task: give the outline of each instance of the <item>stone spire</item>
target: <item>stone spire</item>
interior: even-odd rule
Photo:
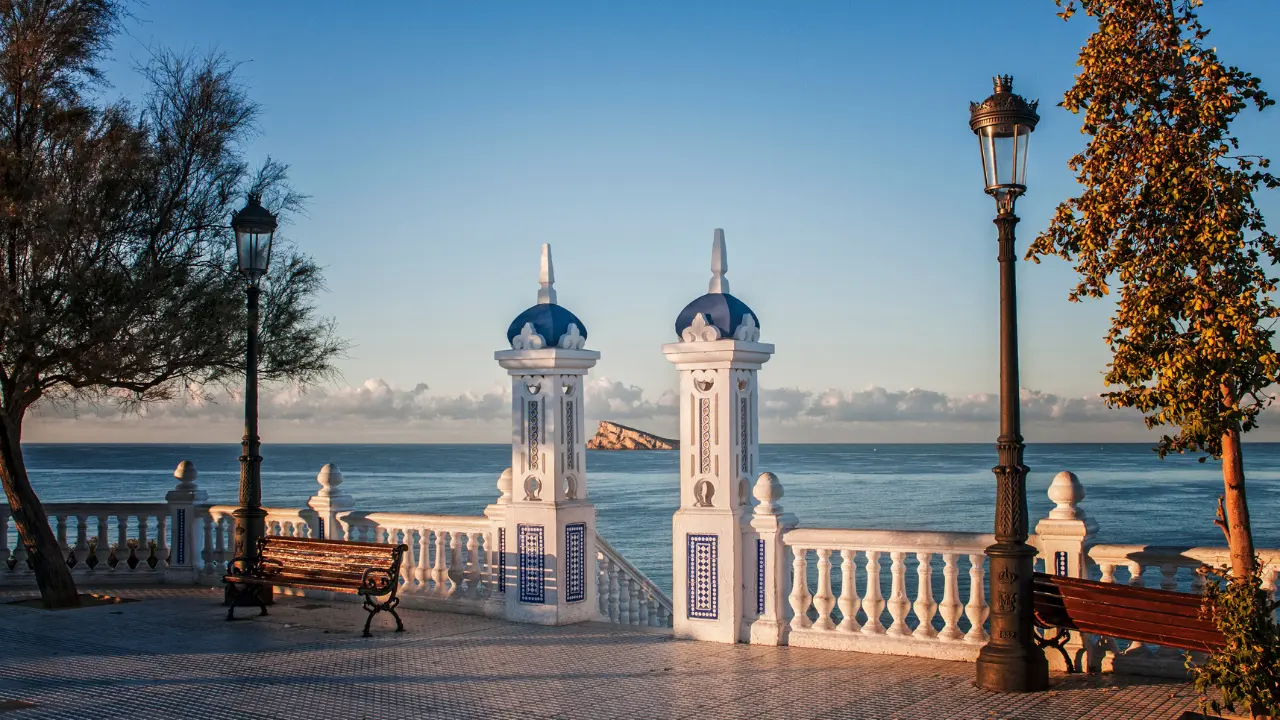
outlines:
[[[538,293],[538,304],[557,304],[556,292],[554,288],[554,271],[550,248],[550,244],[544,243],[542,249],[541,262],[539,280],[541,287]]]
[[[727,252],[723,229],[715,229],[712,252],[712,261],[711,265],[712,275],[709,285],[709,293],[729,294],[730,290],[729,282],[725,276],[728,270],[727,259]]]

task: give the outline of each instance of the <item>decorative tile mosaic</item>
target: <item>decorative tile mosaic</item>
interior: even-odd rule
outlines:
[[[181,565],[185,564],[186,552],[186,541],[187,537],[186,528],[186,509],[178,509],[176,512],[176,526],[175,530],[176,548],[176,564]]]
[[[545,602],[545,575],[544,570],[545,546],[544,527],[540,525],[529,525],[521,524],[517,526],[518,534],[517,541],[519,554],[518,567],[519,602],[540,604]]]
[[[539,441],[540,437],[539,418],[539,401],[528,402],[528,433],[529,455],[529,465],[531,469],[537,469],[539,466]]]
[[[323,517],[318,517],[318,539],[328,539],[325,531],[325,522]]]
[[[764,539],[757,539],[757,557],[756,598],[756,611],[759,616],[765,613],[765,591],[766,569],[766,544]]]
[[[499,542],[498,555],[499,553],[499,564],[498,589],[500,593],[505,593],[507,584],[506,573],[506,545],[505,528],[499,528],[498,532]]]
[[[701,534],[687,534],[688,588],[688,617],[699,619],[718,619],[718,539],[717,535]]]
[[[701,453],[699,467],[700,474],[709,474],[711,470],[711,400],[703,397],[699,402],[700,449]]]
[[[566,445],[567,455],[567,465],[569,469],[574,469],[576,452],[575,443],[575,430],[574,403],[571,401],[566,401],[565,406]]]
[[[585,523],[566,524],[565,530],[566,580],[565,578],[566,601],[570,603],[585,601],[586,597],[586,550],[585,546],[586,528]]]

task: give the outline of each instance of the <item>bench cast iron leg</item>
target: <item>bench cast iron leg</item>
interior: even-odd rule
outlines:
[[[380,605],[374,602],[371,596],[365,595],[364,606],[368,613],[368,617],[364,626],[363,637],[371,637],[370,627],[373,617],[382,609]]]
[[[229,604],[226,620],[231,621],[235,620],[234,613],[234,609],[237,603],[239,595],[239,589],[236,583],[228,583],[228,588],[231,594],[231,601]]]
[[[1066,643],[1070,640],[1070,633],[1067,629],[1059,627],[1055,627],[1056,634],[1051,638],[1047,635],[1035,635],[1035,643],[1042,648],[1047,646],[1055,648],[1063,657],[1066,664],[1068,673],[1075,673],[1079,671],[1078,667],[1072,660],[1065,648]]]
[[[398,597],[393,597],[385,603],[385,609],[392,614],[396,622],[396,632],[404,632],[404,627],[400,617],[395,609],[399,602]]]

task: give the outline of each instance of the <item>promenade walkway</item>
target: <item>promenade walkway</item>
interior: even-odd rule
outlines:
[[[267,617],[225,623],[220,590],[171,588],[112,589],[139,602],[53,612],[2,603],[28,594],[0,593],[0,720],[40,719],[266,718],[317,719],[492,718],[528,720],[555,718],[688,718],[698,720],[800,718],[936,719],[1178,718],[1195,707],[1195,696],[1186,684],[1104,676],[1055,676],[1052,691],[1027,695],[997,695],[972,687],[973,664],[818,650],[674,641],[665,635],[595,624],[558,628],[518,625],[498,620],[402,609],[407,632],[396,635],[381,621],[373,639],[359,637],[364,613],[354,604],[282,597]]]

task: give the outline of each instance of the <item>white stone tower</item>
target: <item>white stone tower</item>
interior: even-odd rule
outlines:
[[[557,304],[550,247],[543,244],[538,303],[518,315],[506,333],[512,349],[495,352],[495,358],[512,379],[512,498],[499,534],[500,589],[506,594],[506,618],[517,621],[559,625],[596,619],[597,600],[595,578],[595,508],[588,499],[585,466],[584,398],[583,377],[601,356],[584,348],[587,328],[572,312]]]
[[[674,329],[681,341],[663,346],[664,353],[680,372],[680,504],[673,518],[674,632],[677,637],[732,643],[739,641],[743,611],[744,557],[756,557],[745,549],[743,534],[750,521],[750,495],[758,454],[758,370],[773,355],[773,345],[759,343],[759,321],[748,306],[729,293],[724,232],[718,228],[714,233],[709,293],[692,301],[679,315]]]

